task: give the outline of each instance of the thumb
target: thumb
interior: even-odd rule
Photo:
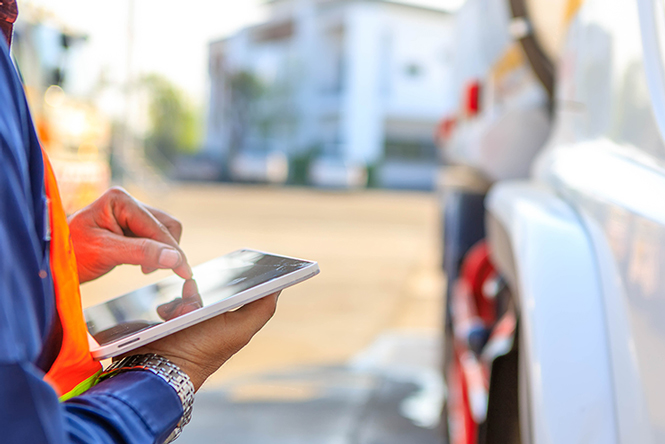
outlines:
[[[114,258],[117,263],[137,265],[150,269],[173,269],[179,275],[184,278],[191,277],[182,272],[184,271],[179,269],[180,265],[184,263],[183,255],[176,249],[170,245],[146,238],[133,238],[116,235],[114,241],[115,247],[109,252]]]

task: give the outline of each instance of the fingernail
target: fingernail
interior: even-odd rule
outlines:
[[[179,264],[181,260],[180,255],[176,250],[172,249],[163,249],[159,257],[158,261],[160,266],[166,268],[174,268]]]
[[[183,286],[183,297],[190,297],[197,296],[199,293],[198,287],[196,281],[192,279],[187,279],[189,280],[186,280]]]

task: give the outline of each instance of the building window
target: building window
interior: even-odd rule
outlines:
[[[405,69],[405,73],[408,77],[412,78],[416,78],[421,76],[422,75],[424,70],[422,66],[420,64],[416,63],[410,63],[406,65]]]
[[[384,151],[385,159],[388,160],[404,160],[435,161],[437,158],[437,150],[435,145],[432,141],[426,140],[412,140],[388,139],[385,143]]]
[[[254,33],[253,38],[255,43],[285,40],[290,39],[294,33],[294,22],[290,20],[288,21],[258,28]]]

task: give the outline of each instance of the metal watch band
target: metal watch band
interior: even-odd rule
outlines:
[[[109,366],[99,378],[100,381],[110,378],[120,373],[128,371],[139,370],[149,371],[161,378],[175,389],[183,405],[183,416],[179,423],[165,442],[169,443],[177,439],[185,425],[189,423],[191,419],[195,389],[188,375],[183,372],[179,367],[167,359],[155,354],[144,354],[142,355],[132,355],[115,362]]]

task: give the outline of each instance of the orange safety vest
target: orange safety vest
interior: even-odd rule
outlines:
[[[48,210],[51,234],[50,249],[50,266],[54,283],[57,311],[62,327],[62,341],[59,353],[45,377],[59,395],[61,401],[80,395],[94,385],[102,369],[101,364],[93,359],[89,349],[88,334],[83,314],[76,261],[66,216],[63,207],[54,173],[46,153],[42,150],[44,161],[44,170],[46,195],[49,201]]]

